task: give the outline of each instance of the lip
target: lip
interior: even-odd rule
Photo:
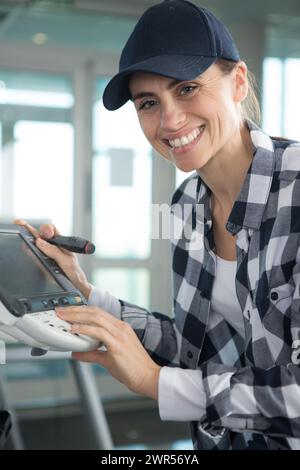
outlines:
[[[183,146],[179,147],[171,147],[168,142],[169,151],[171,151],[173,155],[182,155],[189,152],[194,149],[194,148],[198,143],[201,139],[205,131],[205,127],[197,137],[196,139],[195,139],[191,142]],[[186,135],[188,134],[183,134],[183,136]],[[174,139],[169,139],[172,140]]]
[[[186,129],[182,131],[175,134],[168,134],[163,137],[163,140],[166,141],[179,139],[183,137],[188,135],[194,131],[194,130],[199,129],[203,126],[205,126],[205,124],[202,124],[195,127],[188,129]]]

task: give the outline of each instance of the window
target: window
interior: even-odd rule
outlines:
[[[97,256],[106,258],[144,259],[150,257],[150,228],[151,182],[151,150],[140,129],[132,103],[128,103],[119,110],[112,113],[106,110],[100,100],[96,100],[94,108],[94,148],[93,171],[93,238],[97,247]],[[102,87],[106,81],[101,81],[97,89]]]
[[[288,59],[270,58],[266,58],[264,62],[263,102],[263,127],[268,133],[272,135],[285,137],[291,139],[300,140],[300,126],[298,116],[299,112],[300,98],[298,90],[300,78],[300,59],[286,58]]]
[[[152,176],[152,156],[151,149],[141,131],[132,102],[129,102],[119,110],[112,113],[105,109],[100,98],[104,87],[107,81],[99,78],[96,85],[96,93],[94,107],[94,119],[93,144],[94,150],[93,163],[92,220],[93,230],[92,230],[99,266],[95,265],[93,273],[93,282],[97,285],[121,298],[145,307],[150,307],[150,282],[149,259],[151,255],[151,208]]]
[[[2,143],[0,151],[0,214],[2,221],[11,221],[16,218],[24,218],[38,224],[43,221],[50,221],[57,225],[63,233],[71,233],[72,228],[73,166],[73,127],[71,121],[71,111],[73,104],[71,81],[67,76],[39,74],[9,70],[0,70],[0,105],[1,137]]]

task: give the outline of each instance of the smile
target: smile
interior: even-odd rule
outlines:
[[[177,138],[173,140],[168,140],[170,147],[175,148],[179,148],[187,145],[196,140],[199,135],[204,131],[205,125],[203,125],[199,128],[197,128],[190,133],[185,136],[180,137],[182,138]]]

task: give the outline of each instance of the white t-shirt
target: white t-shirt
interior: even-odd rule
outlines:
[[[245,337],[243,314],[236,294],[235,281],[237,266],[237,261],[228,261],[216,256],[216,275],[213,286],[212,292],[210,316],[215,312],[219,314],[243,337]]]
[[[159,411],[161,419],[166,420],[183,421],[200,420],[205,413],[206,405],[206,396],[204,390],[202,378],[202,372],[199,370],[186,370],[178,368],[174,368],[163,367],[160,372],[159,385]],[[209,324],[213,322],[216,315],[221,316],[244,337],[245,336],[242,310],[237,298],[235,286],[235,281],[237,266],[237,261],[228,261],[216,256],[216,271],[212,291]]]

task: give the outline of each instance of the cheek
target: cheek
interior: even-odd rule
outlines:
[[[164,148],[165,147],[161,141],[158,136],[158,131],[159,127],[155,119],[150,119],[148,115],[147,118],[139,118],[139,120],[140,126],[145,137],[149,143],[157,152],[161,154],[164,154],[165,157],[166,151]]]
[[[144,119],[139,117],[139,123],[142,131],[144,135],[148,141],[151,145],[155,135],[155,130],[153,125],[149,119]]]
[[[228,91],[214,90],[211,92],[207,91],[200,96],[197,103],[198,108],[205,117],[213,119],[216,115],[223,115],[226,110],[231,104],[227,92]]]
[[[210,107],[206,115],[212,126],[211,129],[215,137],[222,138],[226,138],[228,134],[231,130],[235,122],[235,110],[230,100],[221,99],[216,102],[212,102]]]
[[[224,90],[224,94],[223,92],[220,96],[219,102],[220,104],[220,115],[225,117],[230,120],[230,119],[234,117],[235,113],[236,105],[232,98],[232,95],[229,90]]]

